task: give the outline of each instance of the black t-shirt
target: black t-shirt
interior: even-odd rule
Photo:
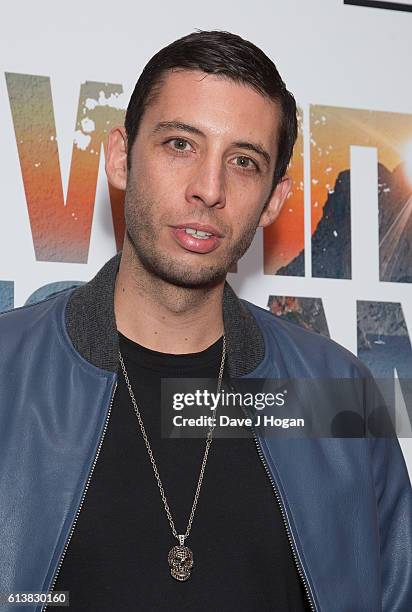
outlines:
[[[296,569],[275,494],[251,438],[215,438],[212,444],[192,528],[186,543],[194,553],[194,565],[190,578],[184,582],[177,582],[170,574],[167,558],[170,548],[178,543],[172,534],[152,468],[122,372],[119,366],[118,384],[107,431],[80,514],[54,589],[70,591],[70,610],[100,612],[119,610],[158,611],[264,611],[299,612],[306,609],[304,590]],[[182,355],[160,353],[139,345],[119,333],[120,348],[151,445],[178,534],[185,532],[205,447],[205,439],[167,438],[161,436],[159,412],[161,377],[217,378],[222,350],[222,338],[202,352]]]

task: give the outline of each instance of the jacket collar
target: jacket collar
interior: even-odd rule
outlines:
[[[65,316],[66,327],[75,348],[85,359],[97,367],[105,370],[117,372],[118,367],[118,338],[114,310],[114,295],[115,281],[121,258],[121,251],[106,263],[92,280],[77,288],[71,293],[66,307]],[[253,371],[265,356],[265,345],[262,333],[255,319],[243,301],[238,298],[227,281],[225,281],[223,297],[223,319],[226,338],[228,373],[231,378],[241,377]]]

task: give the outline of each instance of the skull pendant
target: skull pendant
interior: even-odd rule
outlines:
[[[190,548],[183,545],[175,545],[169,552],[168,557],[168,561],[170,568],[171,576],[179,581],[186,581],[190,576],[191,570],[194,564],[193,559],[193,554]]]

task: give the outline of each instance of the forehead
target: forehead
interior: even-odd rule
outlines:
[[[265,97],[248,85],[235,82],[225,77],[208,74],[200,71],[178,70],[168,72],[164,77],[159,88],[144,114],[142,123],[148,127],[160,121],[170,121],[177,120],[194,125],[208,135],[227,136],[236,140],[245,139],[259,140],[270,149],[276,141],[280,116],[280,109],[277,103]]]

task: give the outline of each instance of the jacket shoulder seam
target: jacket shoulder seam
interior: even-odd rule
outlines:
[[[65,292],[72,291],[74,290],[74,287],[70,287],[61,290],[50,295],[41,300],[28,304],[24,304],[20,306],[12,308],[6,311],[0,312],[0,318],[11,313],[20,311],[39,306],[44,303],[56,298],[56,297]]]

